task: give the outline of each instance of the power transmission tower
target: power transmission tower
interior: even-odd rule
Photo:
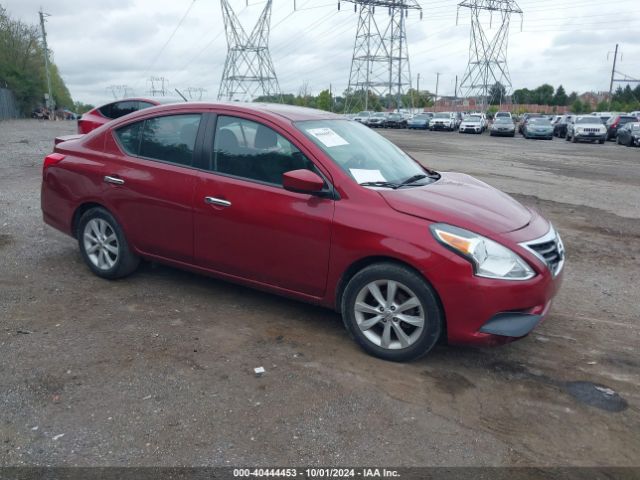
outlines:
[[[460,89],[463,97],[474,97],[483,109],[487,107],[490,88],[497,83],[502,84],[508,92],[512,87],[511,80],[507,64],[507,54],[509,27],[512,14],[519,14],[522,22],[522,11],[515,0],[463,0],[458,6],[458,12],[460,7],[469,9],[471,14],[471,27],[469,57],[469,61],[460,85]],[[494,34],[490,36],[494,15],[499,23],[497,30]],[[489,29],[485,29],[487,18],[489,22]]]
[[[205,89],[200,87],[188,87],[186,88],[187,96],[188,96],[190,100],[197,101],[201,101],[204,93],[208,90]]]
[[[227,57],[225,62],[220,89],[218,93],[218,100],[234,100],[249,101],[258,96],[280,96],[280,90],[277,78],[268,47],[272,5],[272,0],[268,0],[258,20],[250,35],[247,35],[237,16],[231,7],[228,0],[221,0],[221,4],[228,47]]]
[[[154,97],[159,96],[165,96],[167,91],[168,85],[168,80],[164,77],[157,77],[151,76],[148,80],[150,85],[149,94]]]
[[[46,79],[47,83],[48,93],[46,100],[46,107],[50,110],[55,106],[54,101],[52,95],[52,88],[50,70],[49,52],[48,47],[46,35],[45,24],[45,17],[51,16],[49,14],[45,13],[41,9],[39,12],[40,22],[43,44],[45,63]]]
[[[116,100],[133,96],[133,90],[127,85],[110,85],[107,89],[112,95]]]
[[[402,96],[411,86],[411,79],[405,21],[409,10],[418,10],[422,18],[422,9],[417,0],[344,0],[354,4],[354,12],[360,9],[350,73],[345,107],[345,111],[369,110],[369,94],[381,97],[387,96],[387,106],[391,107],[394,95],[397,110],[402,108]],[[378,16],[376,16],[376,7],[378,7]]]

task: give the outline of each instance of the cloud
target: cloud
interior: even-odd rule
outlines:
[[[97,104],[109,100],[108,86],[126,84],[139,95],[145,95],[150,75],[167,77],[171,88],[202,87],[207,89],[206,98],[212,100],[216,98],[225,60],[227,45],[219,2],[208,0],[105,0],[90,2],[83,0],[57,0],[43,6],[50,15],[47,21],[48,42],[61,73],[75,99]],[[568,91],[607,90],[612,59],[606,56],[620,42],[622,54],[619,70],[640,77],[640,11],[636,8],[637,0],[616,0],[616,11],[603,11],[601,0],[581,0],[580,10],[553,0],[518,0],[524,14],[523,32],[518,19],[511,22],[508,60],[514,88],[534,88],[542,83],[563,84]],[[297,0],[299,10],[294,13],[292,2],[274,1],[270,42],[272,57],[283,91],[295,93],[304,81],[315,93],[331,86],[340,93],[347,86],[358,19],[358,14],[344,2],[339,13],[335,3],[312,0]],[[468,61],[470,37],[469,13],[461,10],[456,26],[457,1],[422,2],[425,13],[421,21],[417,12],[410,12],[406,22],[413,81],[421,74],[421,88],[435,90],[436,72],[440,72],[440,94],[453,94],[456,76],[462,78]],[[33,24],[38,23],[38,11],[43,0],[12,0],[3,3],[11,15]],[[247,33],[251,32],[264,4],[253,0],[248,8],[243,0],[230,0]],[[189,7],[189,14],[177,31],[176,26]],[[383,24],[387,14],[383,8],[379,17]],[[624,21],[620,19],[619,11],[624,11]],[[491,22],[495,33],[497,19]]]

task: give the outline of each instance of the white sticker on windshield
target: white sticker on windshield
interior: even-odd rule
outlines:
[[[380,171],[381,170],[357,169],[353,169],[353,168],[349,170],[357,183],[374,182],[385,182],[386,180]]]
[[[330,128],[313,128],[306,131],[315,137],[327,147],[333,147],[345,145],[350,145],[347,141]]]

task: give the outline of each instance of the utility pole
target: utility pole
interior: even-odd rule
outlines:
[[[437,105],[438,96],[439,82],[439,78],[441,74],[442,73],[438,72],[436,74],[437,77],[436,82],[435,94],[434,105],[434,109]]]
[[[40,21],[44,51],[46,76],[48,92],[48,96],[46,100],[46,105],[49,110],[56,106],[53,102],[51,81],[49,59],[49,53],[46,36],[45,22],[45,18],[51,15],[44,13],[41,8],[39,12]]]
[[[616,44],[614,55],[613,64],[611,75],[610,87],[609,92],[609,109],[611,109],[612,97],[613,92],[614,76],[615,78],[617,60],[619,44]]]

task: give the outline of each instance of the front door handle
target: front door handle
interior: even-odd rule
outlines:
[[[226,200],[208,196],[204,198],[205,203],[224,207],[229,207],[233,204],[230,202]]]
[[[107,175],[103,179],[105,183],[109,183],[117,185],[121,185],[125,184],[125,181],[123,179],[116,177]]]

